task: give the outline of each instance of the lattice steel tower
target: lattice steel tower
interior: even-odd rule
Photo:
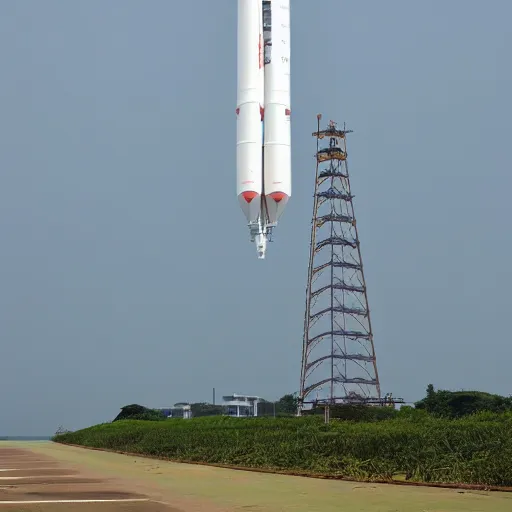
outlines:
[[[321,115],[317,115],[318,129],[312,134],[317,140],[315,188],[308,274],[301,377],[299,397],[299,413],[306,404],[322,403],[326,404],[349,403],[380,403],[381,397],[363,266],[347,163],[346,136],[351,130],[339,129],[332,120],[326,130],[320,130]]]

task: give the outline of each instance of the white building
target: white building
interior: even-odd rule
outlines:
[[[192,418],[192,415],[191,406],[189,403],[181,402],[182,403],[178,403],[174,404],[175,411],[180,411],[182,412],[182,416],[184,419],[188,419]]]
[[[191,406],[189,403],[181,402],[176,404],[172,407],[162,408],[158,409],[168,418],[177,418],[190,419],[192,416]]]
[[[257,396],[233,394],[231,395],[223,396],[223,405],[226,410],[226,415],[233,417],[254,417],[258,415],[258,403],[263,399]]]

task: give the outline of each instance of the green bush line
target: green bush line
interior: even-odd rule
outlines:
[[[161,457],[184,462],[198,462],[252,468],[298,471],[364,480],[392,480],[399,475],[405,475],[408,480],[417,482],[470,484],[494,486],[512,486],[512,420],[511,415],[486,414],[455,420],[426,417],[413,414],[408,417],[366,423],[346,421],[334,421],[326,426],[319,417],[241,419],[222,417],[207,417],[188,420],[176,419],[157,421],[122,420],[55,436],[54,442]]]

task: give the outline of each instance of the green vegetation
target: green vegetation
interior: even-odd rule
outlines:
[[[465,483],[504,486],[512,486],[512,415],[487,413],[462,419],[453,420],[431,417],[422,411],[401,411],[398,418],[374,422],[332,421],[328,426],[317,416],[298,418],[265,418],[243,419],[219,417],[186,420],[148,421],[123,420],[57,436],[53,439],[58,442],[167,458],[178,461],[213,463],[253,468],[263,468],[340,476],[364,480],[378,480],[407,479],[415,481]]]
[[[391,407],[370,407],[362,405],[339,405],[339,406],[330,406],[330,418],[335,419],[363,422],[370,422],[387,420],[404,416],[405,414]],[[318,407],[304,413],[306,414],[311,415],[324,415],[325,411],[324,407]],[[406,416],[410,416],[413,412],[405,415]],[[407,408],[411,411],[415,410],[412,408]]]
[[[162,412],[158,410],[146,408],[146,407],[136,404],[133,404],[122,407],[120,412],[113,421],[115,422],[118,421],[131,419],[132,420],[159,421],[166,420],[166,418]]]
[[[426,397],[415,404],[416,409],[423,409],[428,413],[434,416],[449,418],[459,418],[481,412],[499,413],[507,411],[512,411],[512,398],[476,391],[460,391],[456,392],[444,390],[435,391],[433,384],[428,384]]]
[[[500,413],[512,410],[512,398],[475,391],[454,391],[441,390],[435,391],[433,385],[428,384],[426,397],[415,404],[416,409],[435,417],[455,419],[481,412]],[[402,413],[392,408],[383,407],[345,406],[330,407],[330,418],[338,419],[369,422],[385,420],[401,417],[406,409],[414,410],[411,408],[402,408]],[[262,401],[258,405],[258,416],[286,417],[295,416],[297,409],[297,394],[286,394],[275,402]],[[123,419],[158,420],[166,419],[159,410],[151,409],[135,404],[124,406],[114,421]],[[190,404],[193,418],[209,416],[220,416],[224,414],[223,406],[204,402]],[[324,410],[321,406],[307,413],[314,415],[324,415]]]
[[[221,405],[217,405],[206,403],[192,403],[191,406],[192,417],[216,416],[222,415],[224,413],[224,409]]]
[[[222,407],[204,403],[192,405],[194,419],[165,419],[161,412],[134,404],[124,407],[112,423],[95,426],[75,432],[62,432],[53,437],[56,442],[162,457],[178,461],[197,462],[338,476],[363,480],[405,480],[428,482],[443,482],[503,486],[512,486],[512,399],[479,392],[463,392],[437,391],[429,384],[425,399],[416,403],[416,408],[403,407],[399,410],[383,407],[344,406],[331,408],[331,424],[323,423],[323,408],[318,408],[302,418],[293,417],[297,404],[296,395],[284,395],[277,403],[260,403],[264,418],[232,418],[221,416]]]
[[[275,402],[271,402],[263,400],[258,403],[258,416],[287,417],[296,416],[298,402],[296,394],[286,394],[277,401]]]

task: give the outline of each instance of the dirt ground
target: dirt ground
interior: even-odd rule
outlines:
[[[179,512],[341,512],[512,512],[512,493],[465,491],[447,489],[355,483],[238,471],[194,465],[180,464],[65,446],[48,442],[32,443],[0,443],[0,511],[59,512],[63,510],[74,512],[112,512],[116,511]],[[8,500],[45,500],[50,499],[149,499],[145,502],[33,504],[25,506],[4,504]],[[15,480],[2,480],[3,477],[15,477]]]

